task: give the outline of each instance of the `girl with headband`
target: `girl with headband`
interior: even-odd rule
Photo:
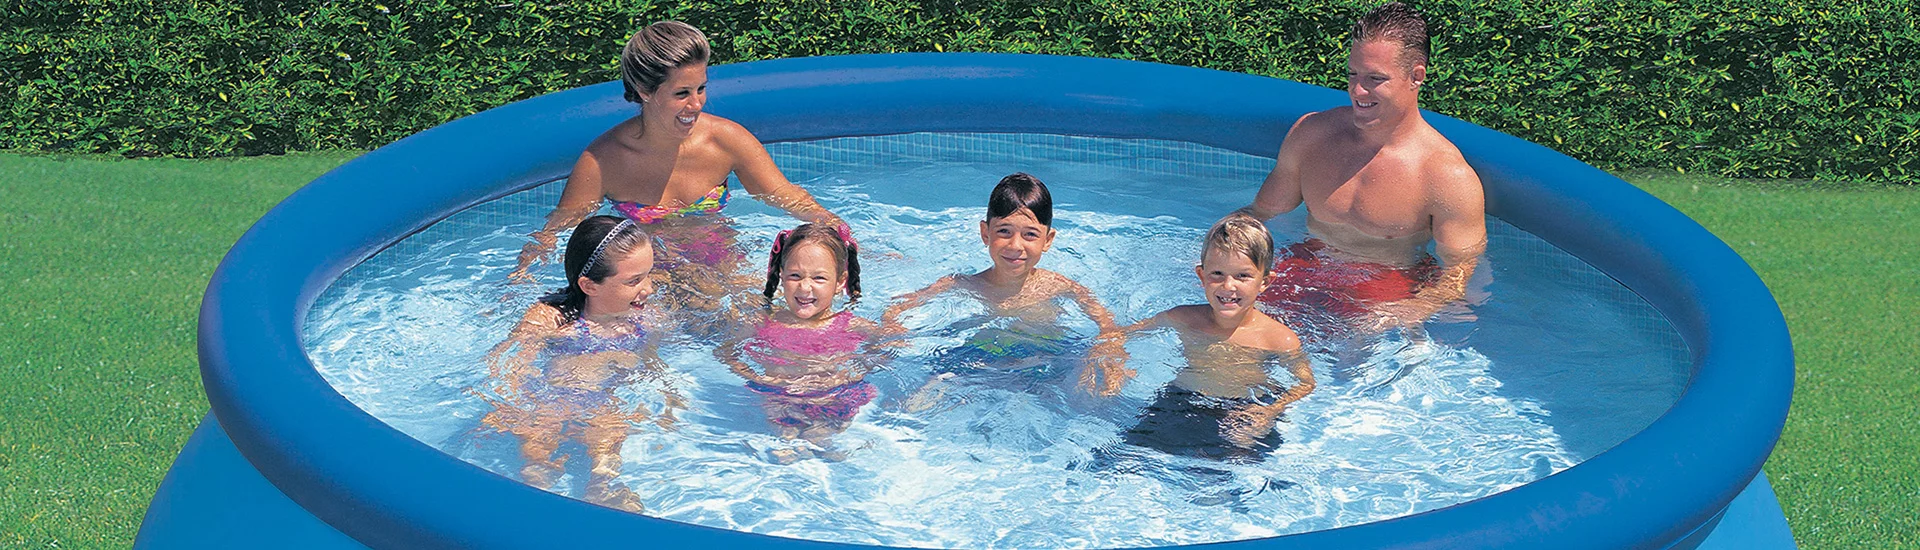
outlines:
[[[664,429],[672,429],[674,408],[685,408],[684,400],[666,381],[667,368],[658,356],[640,315],[655,288],[651,277],[655,253],[649,235],[631,220],[610,216],[594,216],[581,222],[568,241],[564,266],[569,283],[535,302],[509,336],[488,354],[491,377],[498,385],[484,398],[496,407],[482,419],[484,425],[522,437],[523,482],[550,491],[565,461],[555,459],[561,443],[570,438],[581,441],[592,463],[582,499],[602,505],[637,512],[642,510],[641,500],[629,487],[616,483],[621,464],[621,448],[632,424],[652,420]],[[614,394],[615,388],[642,381],[656,381],[665,405],[656,417],[643,403],[630,406]]]

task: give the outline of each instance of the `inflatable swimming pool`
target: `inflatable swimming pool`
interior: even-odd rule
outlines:
[[[316,372],[300,341],[301,324],[316,296],[342,273],[385,247],[473,204],[564,176],[587,141],[633,113],[615,82],[552,94],[461,119],[369,153],[314,181],[270,212],[236,244],[213,277],[202,308],[200,342],[203,378],[213,411],[175,465],[149,511],[139,546],[282,546],[410,548],[538,547],[614,544],[810,547],[831,545],[681,524],[618,512],[528,487],[453,458],[387,426],[347,401]],[[1685,216],[1610,175],[1537,145],[1442,116],[1428,115],[1433,125],[1455,142],[1486,182],[1490,213],[1598,267],[1663,312],[1694,353],[1694,369],[1686,392],[1665,415],[1618,446],[1544,479],[1470,502],[1390,520],[1281,537],[1237,542],[1229,546],[1624,548],[1692,547],[1725,537],[1732,520],[1753,540],[1780,544],[1783,528],[1767,494],[1742,497],[1753,508],[1729,507],[1755,480],[1784,423],[1792,382],[1791,349],[1783,319],[1760,279],[1732,251]],[[1338,91],[1247,75],[1114,60],[983,54],[853,56],[769,61],[714,67],[708,111],[735,119],[769,142],[920,132],[1038,133],[1185,141],[1254,155],[1271,156],[1294,118],[1347,101]]]

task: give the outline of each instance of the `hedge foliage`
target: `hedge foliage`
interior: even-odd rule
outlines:
[[[18,0],[0,11],[0,80],[8,93],[0,113],[0,148],[155,156],[244,155],[327,148],[371,148],[452,119],[519,99],[616,78],[615,59],[628,33],[649,21],[670,18],[691,22],[715,38],[716,62],[851,53],[949,51],[1026,52],[1136,59],[1259,74],[1337,87],[1344,85],[1345,38],[1352,19],[1373,4],[1348,0],[769,0],[765,1],[527,0]],[[1606,168],[1675,168],[1744,177],[1914,180],[1920,165],[1920,35],[1907,0],[1619,0],[1415,0],[1432,25],[1437,52],[1423,106],[1536,141]]]

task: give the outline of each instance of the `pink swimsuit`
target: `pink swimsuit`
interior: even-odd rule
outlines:
[[[744,349],[753,359],[764,365],[791,365],[795,357],[851,354],[861,350],[865,336],[850,329],[851,312],[843,312],[836,315],[825,327],[817,328],[790,327],[770,320],[759,327]],[[873,385],[863,380],[815,392],[793,392],[781,387],[753,382],[747,382],[748,389],[766,396],[770,401],[783,402],[796,408],[798,413],[771,420],[785,426],[799,427],[820,420],[849,420],[857,414],[859,408],[872,401],[878,392]]]

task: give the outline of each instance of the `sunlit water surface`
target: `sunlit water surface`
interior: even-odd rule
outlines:
[[[1563,470],[1641,430],[1678,398],[1688,372],[1687,349],[1657,312],[1608,277],[1537,238],[1490,219],[1491,244],[1467,301],[1417,332],[1395,330],[1375,338],[1313,338],[1312,359],[1319,390],[1289,408],[1278,428],[1285,441],[1255,464],[1170,456],[1124,445],[1119,437],[1183,364],[1172,333],[1147,333],[1127,346],[1139,375],[1117,397],[1101,400],[1073,390],[1069,373],[1020,384],[957,384],[931,409],[909,414],[900,403],[938,367],[939,355],[984,323],[982,306],[961,296],[947,297],[907,318],[921,332],[872,380],[881,394],[837,440],[852,451],[846,462],[770,463],[766,451],[781,446],[758,408],[759,397],[712,357],[715,341],[676,331],[677,321],[653,315],[668,376],[619,389],[622,399],[659,409],[659,384],[670,384],[693,399],[676,431],[637,424],[625,442],[621,481],[643,498],[649,515],[695,524],[813,540],[949,548],[1139,546],[1236,540],[1325,529],[1397,517],[1489,495]],[[1085,284],[1126,324],[1176,305],[1202,302],[1192,270],[1204,230],[1219,216],[1248,202],[1273,161],[1185,143],[1034,135],[914,134],[771,145],[776,161],[824,205],[849,220],[862,240],[866,296],[853,311],[874,320],[890,301],[950,273],[976,271],[990,264],[976,232],[988,191],[1007,172],[1033,172],[1053,190],[1058,238],[1040,265]],[[540,292],[562,284],[554,263],[539,273],[541,288],[506,284],[518,249],[558,198],[558,181],[475,207],[394,245],[347,273],[320,297],[308,316],[304,342],[319,371],[349,400],[403,432],[471,463],[516,479],[521,466],[516,438],[479,424],[490,408],[473,390],[492,386],[483,358]],[[728,211],[750,265],[763,263],[772,235],[796,222],[740,193]],[[556,490],[579,498],[589,462],[578,445],[567,445],[567,473]],[[1300,239],[1304,218],[1299,211],[1269,223],[1281,244]],[[1077,315],[1065,319],[1071,332],[1091,336],[1093,323]],[[1311,338],[1321,330],[1291,321]]]

